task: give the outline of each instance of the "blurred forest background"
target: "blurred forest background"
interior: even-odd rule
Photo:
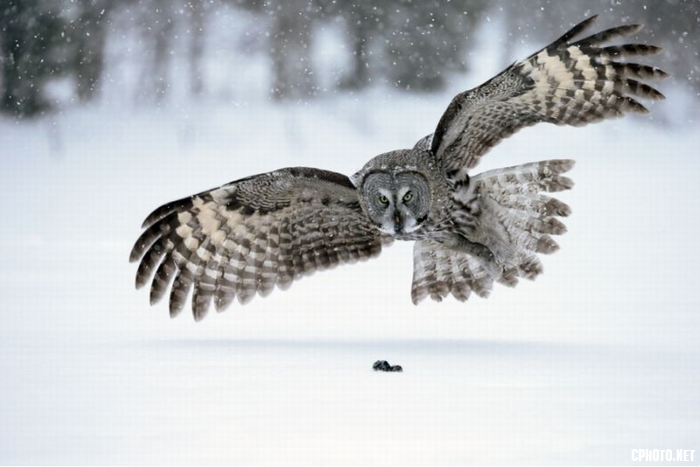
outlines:
[[[119,99],[140,105],[160,105],[174,96],[230,100],[247,89],[239,89],[235,74],[246,75],[246,68],[263,67],[262,71],[248,75],[273,101],[302,101],[354,91],[374,85],[388,85],[412,92],[443,89],[450,74],[468,71],[481,57],[470,53],[481,23],[497,21],[503,31],[499,63],[513,60],[518,46],[524,43],[543,45],[589,14],[601,13],[603,25],[609,27],[618,23],[643,22],[648,26],[640,38],[664,46],[663,66],[697,98],[700,94],[700,59],[698,42],[700,2],[693,0],[595,0],[587,2],[562,2],[551,0],[456,0],[446,1],[390,0],[375,1],[323,0],[0,0],[0,112],[13,118],[32,118],[57,109],[99,101],[105,87],[114,82],[132,82],[130,87],[117,86]],[[330,41],[343,50],[344,60],[326,67],[323,62],[323,43]]]

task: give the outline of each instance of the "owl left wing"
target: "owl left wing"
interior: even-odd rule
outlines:
[[[541,122],[563,125],[583,125],[610,117],[619,117],[625,112],[647,113],[647,109],[632,96],[658,100],[665,98],[660,92],[636,79],[666,78],[667,74],[657,68],[642,64],[617,61],[621,57],[655,54],[661,51],[659,47],[644,44],[604,45],[611,39],[635,34],[643,27],[637,24],[615,27],[576,41],[573,39],[590,26],[597,16],[593,16],[577,25],[553,43],[522,61],[515,63],[481,86],[457,95],[451,102],[439,123],[430,143],[430,149],[442,163],[448,178],[459,178],[458,174],[476,166],[480,158],[501,140],[523,128]],[[427,141],[421,140],[419,144],[425,145]]]
[[[468,191],[463,195],[475,224],[469,244],[457,249],[433,240],[418,240],[414,246],[414,271],[411,291],[412,301],[416,304],[428,296],[438,302],[450,294],[460,301],[466,301],[473,292],[482,297],[488,297],[495,281],[507,286],[515,286],[520,278],[533,280],[544,271],[537,254],[550,254],[558,250],[559,246],[552,237],[566,232],[566,227],[558,218],[568,216],[571,211],[568,205],[546,193],[565,191],[573,187],[573,180],[563,175],[575,165],[572,160],[549,160],[488,171],[472,177]],[[476,245],[480,245],[495,255],[496,262],[482,256]]]
[[[140,261],[136,277],[136,288],[144,287],[153,275],[150,296],[151,304],[158,302],[170,288],[169,304],[171,316],[177,315],[183,308],[189,292],[192,288],[192,310],[196,320],[204,317],[213,298],[216,310],[223,310],[236,298],[244,304],[257,293],[266,296],[275,286],[286,288],[294,280],[310,272],[377,256],[389,240],[374,227],[361,208],[357,192],[348,177],[337,173],[308,168],[288,168],[247,178],[163,206],[155,210],[143,223],[144,230],[131,251],[130,262]]]

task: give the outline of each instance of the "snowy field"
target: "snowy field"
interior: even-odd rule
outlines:
[[[576,129],[542,125],[522,131],[493,150],[476,171],[549,158],[576,158],[574,190],[561,196],[574,209],[559,252],[544,259],[545,275],[511,290],[497,285],[490,299],[412,305],[409,294],[412,271],[411,244],[395,244],[378,259],[305,278],[290,289],[208,317],[198,325],[187,314],[170,321],[165,303],[150,309],[147,292],[133,290],[135,268],[127,256],[144,217],[157,205],[248,175],[287,166],[306,165],[352,174],[375,154],[409,146],[432,130],[453,94],[492,75],[498,64],[452,81],[450,92],[419,96],[378,88],[351,97],[325,98],[303,104],[273,105],[260,96],[238,96],[227,103],[200,102],[146,109],[119,102],[117,93],[107,94],[102,104],[29,123],[0,120],[0,191],[2,206],[0,285],[0,464],[179,464],[578,465],[632,465],[631,449],[695,449],[696,466],[700,455],[700,295],[696,269],[700,262],[699,136],[694,122],[659,127],[640,117]],[[404,366],[403,374],[374,373],[371,368],[377,358]],[[687,97],[678,91],[651,111],[670,105],[680,109]]]

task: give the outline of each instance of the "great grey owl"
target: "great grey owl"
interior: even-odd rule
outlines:
[[[170,314],[179,314],[192,288],[192,311],[196,320],[204,317],[213,298],[216,310],[223,310],[236,298],[244,304],[257,293],[265,297],[275,286],[285,289],[296,279],[311,272],[377,256],[393,239],[414,241],[414,267],[411,297],[414,304],[429,296],[438,302],[450,294],[464,302],[472,293],[486,297],[495,281],[513,287],[521,277],[531,280],[543,271],[536,253],[552,253],[559,247],[551,236],[565,233],[565,226],[556,218],[570,215],[569,206],[542,193],[571,189],[573,181],[563,175],[575,164],[569,160],[548,160],[471,175],[467,174],[488,150],[523,127],[543,122],[565,125],[580,125],[622,115],[626,111],[646,113],[647,109],[631,96],[662,100],[663,95],[637,79],[663,78],[668,75],[655,67],[619,60],[623,57],[658,53],[660,48],[642,44],[604,45],[608,40],[637,33],[642,25],[621,25],[578,40],[574,39],[595,20],[595,16],[581,22],[549,46],[512,65],[482,85],[455,96],[432,134],[420,140],[413,148],[393,151],[373,158],[353,177],[314,168],[287,168],[238,180],[159,207],[143,223],[145,230],[134,246],[129,260],[140,261],[135,286],[142,287],[153,277],[149,299],[153,305],[169,291]]]

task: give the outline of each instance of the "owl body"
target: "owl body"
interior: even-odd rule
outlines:
[[[473,293],[486,298],[495,282],[514,287],[520,278],[533,279],[544,270],[538,255],[555,252],[559,247],[552,237],[567,231],[559,218],[570,215],[570,207],[549,194],[573,188],[573,180],[563,175],[573,167],[573,160],[551,160],[471,174],[481,157],[500,141],[522,128],[543,122],[565,125],[582,125],[631,112],[649,112],[636,98],[663,99],[662,93],[639,80],[667,77],[659,68],[620,59],[659,52],[660,48],[644,44],[604,45],[610,39],[632,35],[641,29],[640,25],[617,26],[578,40],[577,36],[595,21],[594,16],[575,26],[550,45],[512,65],[482,85],[454,96],[433,133],[419,140],[412,149],[397,150],[376,156],[352,177],[314,168],[294,167],[249,177],[161,206],[145,219],[143,232],[132,249],[130,261],[139,261],[135,285],[142,288],[152,277],[150,298],[153,305],[169,292],[170,314],[178,315],[190,294],[194,318],[203,319],[212,302],[218,311],[227,308],[235,299],[244,304],[256,295],[266,296],[276,287],[286,289],[294,280],[316,271],[375,257],[394,240],[414,241],[414,265],[411,298],[415,304],[428,297],[438,301],[450,295],[463,302]]]
[[[363,209],[379,230],[399,241],[414,241],[429,240],[453,252],[472,256],[492,271],[498,271],[499,263],[505,264],[508,258],[506,254],[495,255],[484,242],[492,239],[479,235],[479,220],[478,197],[471,188],[468,176],[457,184],[447,179],[442,166],[424,146],[411,149],[394,151],[375,157],[351,178],[359,193]],[[401,208],[417,198],[404,202],[407,193],[417,196],[424,207],[419,210]],[[416,178],[415,184],[426,184],[425,190],[414,190],[407,183],[401,184],[402,177]],[[385,191],[365,181],[369,178],[384,175]],[[383,207],[380,199],[383,195],[389,202]]]

